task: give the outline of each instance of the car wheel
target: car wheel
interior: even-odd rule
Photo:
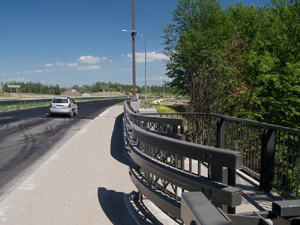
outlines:
[[[69,115],[70,117],[74,117],[72,116],[74,115],[72,109]]]

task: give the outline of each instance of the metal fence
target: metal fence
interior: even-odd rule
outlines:
[[[199,144],[243,152],[243,170],[254,178],[260,182],[260,186],[266,193],[272,189],[276,191],[287,198],[299,198],[300,194],[300,138],[299,140],[300,131],[294,129],[283,127],[220,115],[214,114],[190,113],[159,113],[155,114],[146,114],[157,117],[166,117],[183,118],[185,122],[184,131],[186,141]]]
[[[242,167],[242,154],[239,152],[191,143],[182,140],[185,136],[183,132],[185,125],[185,120],[181,118],[159,118],[151,116],[140,115],[133,112],[127,102],[124,107],[124,132],[126,143],[128,153],[137,165],[130,168],[130,173],[133,183],[138,187],[139,191],[163,210],[177,219],[181,220],[180,209],[181,195],[186,191],[190,192],[199,191],[203,193],[214,205],[222,207],[225,212],[235,213],[235,207],[241,204],[241,199],[242,193],[240,189],[235,187],[235,171]],[[215,167],[227,167],[232,172],[227,175],[226,180],[232,181],[227,184],[218,182],[214,178],[208,171],[203,170],[201,165],[208,168]]]
[[[299,166],[300,148],[299,137],[300,131],[287,128],[214,114],[188,113],[151,113],[142,115],[133,111],[128,100],[124,105],[124,139],[127,152],[137,165],[130,167],[130,177],[140,192],[165,212],[175,218],[188,224],[269,224],[268,219],[273,220],[274,224],[298,224],[300,220],[300,200],[289,200],[277,202],[273,202],[273,210],[269,212],[259,212],[235,214],[235,207],[241,203],[242,191],[236,187],[236,169],[242,169],[260,181],[260,186],[267,192],[273,189],[289,198],[299,198]]]

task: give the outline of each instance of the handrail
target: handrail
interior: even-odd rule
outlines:
[[[132,159],[141,167],[163,179],[188,191],[202,191],[203,195],[204,193],[208,199],[221,203],[228,206],[233,207],[237,206],[241,204],[241,198],[242,194],[241,189],[233,187],[213,181],[207,178],[203,177],[198,177],[173,167],[167,165],[144,154],[135,147],[132,147],[129,154]]]
[[[300,131],[293,129],[266,124],[215,114],[191,113],[151,113],[141,115],[133,112],[128,101],[124,105],[124,139],[128,153],[136,165],[130,167],[130,176],[133,182],[140,192],[166,213],[188,224],[247,224],[267,224],[269,219],[276,221],[299,221],[299,199],[292,202],[273,203],[273,211],[235,214],[235,207],[241,203],[242,191],[235,187],[236,169],[246,168],[250,173],[252,168],[244,161],[255,159],[251,154],[259,153],[261,158],[260,164],[261,182],[262,188],[266,191],[265,187],[273,186],[274,170],[275,159],[279,160],[274,152],[278,146],[283,149],[281,154],[297,145],[299,150]],[[203,176],[201,168],[204,164],[208,169],[208,174]],[[191,143],[191,137],[201,142],[202,137],[202,143]],[[179,115],[181,118],[160,117],[156,116],[170,116]],[[253,145],[245,144],[248,137]],[[252,152],[252,147],[258,147],[259,151]],[[212,137],[215,141],[205,141]],[[209,146],[204,143],[215,143]],[[170,129],[163,128],[174,126]],[[256,134],[262,135],[257,138]],[[224,169],[229,171],[223,173]],[[223,205],[222,209],[217,208]],[[296,161],[291,165],[296,165]]]
[[[185,118],[185,125],[184,130],[185,140],[194,143],[229,149],[242,152],[243,154],[243,171],[259,181],[262,189],[268,193],[272,188],[287,198],[300,198],[300,130],[264,123],[217,114],[199,113],[147,113],[148,116],[164,117],[175,116]]]
[[[164,116],[162,115],[171,116],[176,116],[181,115],[179,116],[192,115],[212,116],[216,117],[226,119],[233,121],[246,123],[248,124],[260,126],[264,128],[272,129],[277,130],[288,132],[295,134],[300,135],[300,130],[292,128],[275,125],[262,122],[258,122],[256,121],[239,118],[223,115],[219,114],[207,113],[203,113],[185,112],[178,112],[174,113],[146,113],[142,115],[155,116]]]
[[[201,164],[205,163],[210,166],[218,166],[225,167],[233,171],[242,167],[242,155],[240,152],[196,144],[180,140],[164,135],[160,132],[156,132],[143,125],[147,122],[160,124],[169,124],[184,127],[184,119],[174,118],[159,118],[147,115],[137,115],[126,102],[124,105],[124,122],[125,136],[127,140],[127,145],[128,153],[133,160],[138,166],[137,168],[131,168],[130,172],[132,180],[142,194],[154,202],[161,198],[156,196],[163,193],[164,199],[161,204],[157,203],[164,211],[172,215],[177,219],[181,219],[179,211],[169,205],[171,203],[176,205],[180,203],[181,193],[188,191],[200,191],[215,204],[227,206],[229,211],[234,212],[234,208],[241,203],[241,199],[242,193],[240,189],[235,187],[235,182],[230,185],[220,183],[212,177],[201,175]],[[235,171],[230,175],[235,177]],[[174,132],[171,130],[162,132],[166,132]],[[235,179],[228,178],[230,181]],[[197,164],[196,168],[194,164]]]
[[[151,129],[151,125],[159,123],[157,124],[161,124],[159,125],[168,124],[171,131],[173,133],[181,134],[183,130],[184,124],[185,126],[185,122],[183,119],[173,118],[159,118],[147,115],[148,114],[138,114],[132,111],[132,108],[129,106],[128,101],[124,104],[124,110],[129,116],[131,121],[132,121],[136,124],[143,127],[145,129]]]
[[[243,165],[242,164],[242,153],[235,151],[206,146],[196,144],[166,137],[152,133],[146,131],[133,124],[131,124],[132,133],[134,137],[141,141],[145,143],[167,151],[174,154],[179,154],[183,156],[204,162],[215,164],[226,167],[236,169],[241,169]]]

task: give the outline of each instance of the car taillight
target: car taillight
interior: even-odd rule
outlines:
[[[68,108],[72,107],[71,106],[70,102],[68,105]]]
[[[52,108],[52,103],[50,103],[50,108]]]

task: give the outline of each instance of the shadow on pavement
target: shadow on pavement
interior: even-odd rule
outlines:
[[[127,224],[125,225],[132,224],[136,224],[131,217],[131,216],[128,212],[124,201],[124,197],[125,193],[119,192],[117,192],[113,190],[107,190],[106,188],[100,187],[98,189],[98,199],[101,207],[106,215],[112,223],[113,224]]]
[[[122,163],[129,166],[130,165],[131,165],[134,163],[127,157],[123,147],[123,113],[117,117],[115,121],[114,128],[112,135],[111,142],[111,154],[113,158]]]

